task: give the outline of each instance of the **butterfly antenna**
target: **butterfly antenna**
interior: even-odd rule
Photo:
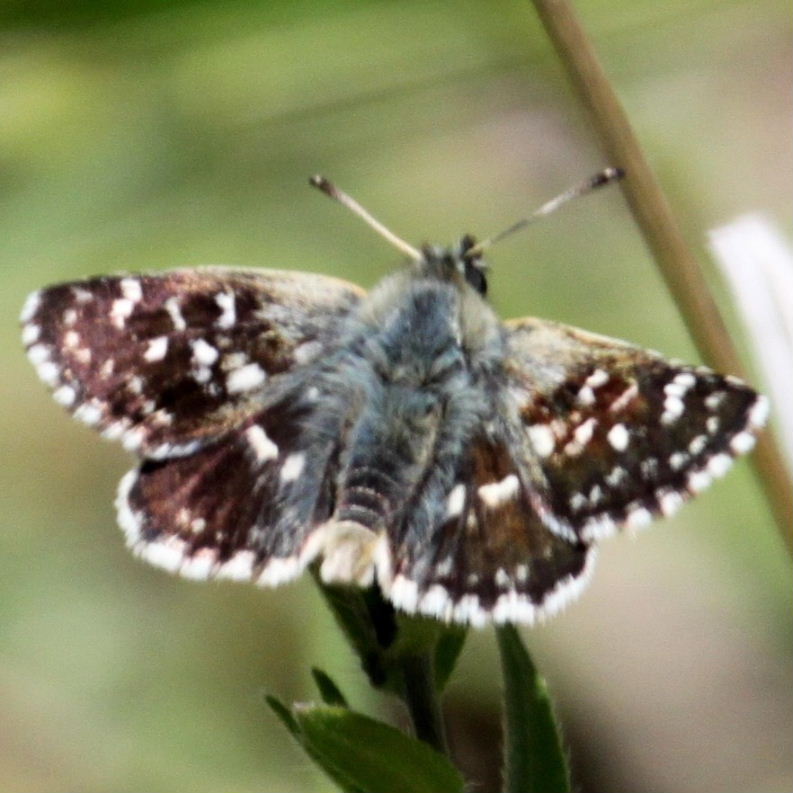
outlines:
[[[571,200],[585,195],[599,188],[624,178],[625,172],[620,168],[608,167],[600,171],[593,176],[580,183],[575,185],[542,205],[527,217],[520,220],[508,228],[492,237],[478,243],[466,251],[466,257],[475,257],[497,242],[524,228],[556,210]]]
[[[375,218],[355,200],[338,188],[326,178],[320,175],[316,175],[309,178],[309,183],[350,210],[392,245],[415,261],[420,261],[424,258],[421,252],[397,236]]]

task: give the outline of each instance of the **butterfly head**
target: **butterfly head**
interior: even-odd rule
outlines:
[[[483,297],[487,294],[487,284],[486,275],[487,265],[482,258],[481,251],[473,235],[465,234],[456,245],[449,247],[425,245],[421,249],[421,257],[417,262],[417,269],[421,275],[448,280],[457,280],[461,279]]]

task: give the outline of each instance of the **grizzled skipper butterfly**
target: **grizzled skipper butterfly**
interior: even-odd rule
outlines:
[[[326,276],[274,270],[184,269],[157,274],[106,276],[46,288],[29,296],[21,316],[27,355],[59,404],[140,456],[140,465],[123,478],[117,499],[118,517],[132,551],[153,564],[190,578],[245,580],[272,587],[292,579],[315,561],[324,580],[364,586],[376,582],[398,610],[479,626],[489,620],[531,623],[556,611],[584,587],[599,541],[624,527],[635,528],[672,512],[728,469],[734,456],[748,451],[767,414],[767,401],[743,383],[701,367],[685,366],[627,343],[533,317],[501,322],[487,303],[483,244],[466,235],[454,248],[427,246],[417,250],[393,235],[348,197],[318,176],[313,183],[361,215],[412,259],[411,265],[387,277],[368,294],[353,284]],[[570,197],[619,176],[611,168],[536,211],[543,215]]]

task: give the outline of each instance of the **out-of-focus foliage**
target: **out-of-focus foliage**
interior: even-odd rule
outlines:
[[[130,464],[127,455],[66,418],[45,392],[21,352],[15,320],[27,292],[46,283],[95,273],[211,263],[289,267],[329,273],[370,286],[399,260],[371,231],[305,186],[311,172],[327,173],[409,241],[450,241],[466,230],[487,236],[604,164],[528,4],[520,2],[164,2],[63,3],[15,1],[0,5],[0,314],[2,479],[0,494],[0,789],[19,791],[328,791],[329,783],[297,750],[262,701],[264,688],[288,701],[314,699],[310,665],[326,668],[358,710],[399,721],[405,714],[375,702],[325,605],[308,580],[277,591],[180,581],[135,562],[124,549],[111,506],[116,481]],[[633,543],[626,536],[605,544],[592,586],[564,615],[525,636],[562,712],[578,790],[588,791],[790,790],[792,777],[789,566],[745,461],[672,521],[661,522]],[[781,0],[672,2],[581,0],[579,9],[693,243],[710,227],[748,210],[761,209],[789,223],[790,19]],[[584,200],[491,251],[493,302],[505,316],[534,313],[618,336],[688,359],[695,354],[615,190]],[[498,745],[497,731],[485,731],[499,702],[493,632],[471,634],[447,693],[459,762],[492,790],[488,747]]]

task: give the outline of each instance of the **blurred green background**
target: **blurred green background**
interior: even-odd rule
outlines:
[[[528,4],[521,2],[241,2],[33,2],[0,4],[0,313],[2,482],[0,488],[0,790],[13,792],[328,791],[332,786],[312,767],[263,705],[264,690],[298,701],[312,698],[309,665],[327,668],[360,709],[404,722],[395,704],[372,695],[309,580],[271,592],[234,584],[200,585],[145,567],[125,551],[112,505],[117,480],[132,463],[127,454],[68,419],[36,379],[20,348],[16,319],[26,293],[44,284],[99,273],[217,262],[302,269],[332,274],[370,286],[400,260],[371,230],[307,187],[306,176],[319,170],[337,181],[407,240],[449,242],[462,232],[493,233],[605,163]],[[625,536],[604,544],[593,583],[583,597],[550,624],[523,633],[557,700],[582,792],[789,791],[793,785],[790,566],[746,461],[694,503],[634,541]],[[649,0],[582,0],[578,6],[690,239],[698,246],[708,229],[752,209],[789,223],[791,19],[786,1],[698,0],[660,4]],[[579,202],[492,251],[492,298],[502,315],[537,314],[631,340],[685,359],[697,357],[615,188]],[[472,635],[447,698],[453,744],[480,791],[494,790],[498,745],[498,679],[492,631]]]

